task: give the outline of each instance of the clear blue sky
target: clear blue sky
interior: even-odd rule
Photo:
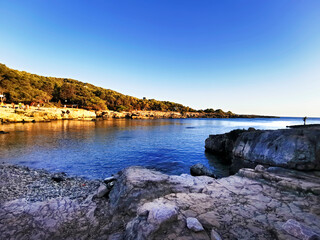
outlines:
[[[169,0],[147,1],[117,0],[103,1],[57,0],[53,1],[33,0],[0,0],[0,61],[9,67],[47,76],[68,77],[118,91],[128,95],[174,101],[197,109],[210,108],[228,110],[238,113],[268,114],[284,116],[320,116],[320,0],[280,0],[233,0],[205,1]]]

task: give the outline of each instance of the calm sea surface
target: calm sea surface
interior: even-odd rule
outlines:
[[[62,171],[72,175],[76,175],[94,179],[107,177],[128,166],[138,165],[159,170],[165,173],[172,174],[189,173],[190,166],[197,163],[202,163],[215,169],[216,173],[222,177],[228,174],[227,167],[220,164],[217,158],[204,152],[204,142],[209,134],[225,133],[233,129],[253,127],[257,129],[273,129],[284,128],[288,125],[303,124],[302,118],[279,118],[277,119],[172,119],[150,120],[112,120],[92,122],[80,121],[57,121],[46,123],[0,125],[0,130],[10,132],[10,134],[0,135],[0,162],[5,162],[46,169],[50,171]],[[309,118],[307,124],[320,123],[320,119]]]

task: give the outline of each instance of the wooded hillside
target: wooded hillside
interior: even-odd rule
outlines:
[[[33,74],[24,71],[20,71],[9,68],[5,64],[0,64],[0,92],[3,92],[6,96],[6,101],[10,103],[13,102],[17,103],[20,102],[27,104],[34,102],[41,102],[55,104],[75,104],[83,108],[99,110],[108,109],[118,111],[143,110],[176,111],[181,112],[196,111],[183,105],[167,101],[159,101],[152,99],[142,99],[122,94],[112,90],[94,86],[94,85],[67,78],[46,77]]]

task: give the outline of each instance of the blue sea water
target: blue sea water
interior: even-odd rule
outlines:
[[[71,175],[82,176],[91,179],[99,179],[107,177],[126,167],[134,165],[143,166],[161,171],[168,174],[176,174],[189,173],[190,166],[197,163],[201,163],[214,169],[218,176],[228,176],[228,167],[221,164],[216,157],[205,152],[204,143],[209,134],[220,134],[236,129],[245,129],[252,127],[259,129],[275,129],[284,128],[289,125],[302,124],[302,118],[274,118],[270,119],[170,119],[148,120],[110,120],[93,122],[89,121],[57,121],[45,123],[0,125],[0,130],[11,132],[0,136],[0,162],[5,162],[38,168],[42,168],[55,172],[63,171]],[[308,118],[307,124],[320,123],[320,118]]]

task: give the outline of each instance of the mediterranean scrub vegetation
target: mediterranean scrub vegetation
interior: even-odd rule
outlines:
[[[107,109],[117,111],[146,110],[170,111],[187,112],[193,112],[194,110],[183,105],[167,101],[159,101],[152,99],[141,99],[119,93],[112,90],[94,86],[94,85],[67,78],[46,77],[33,74],[24,71],[20,71],[8,68],[5,64],[0,64],[0,88],[6,96],[6,101],[10,103],[12,102],[16,103],[21,102],[28,104],[37,103],[44,103],[48,105],[75,105],[82,108],[98,110],[105,110]]]
[[[90,84],[67,78],[47,77],[29,73],[24,71],[20,71],[9,68],[5,65],[0,63],[0,94],[5,94],[7,103],[23,103],[31,105],[40,103],[49,106],[61,106],[65,105],[88,109],[99,110],[128,111],[138,110],[153,111],[172,111],[179,112],[183,115],[188,112],[197,112],[197,117],[223,118],[246,117],[251,117],[246,115],[237,115],[231,112],[225,112],[220,109],[215,110],[211,108],[204,110],[195,110],[177,103],[166,101],[159,101],[154,99],[138,98],[122,94],[112,90],[99,87]]]

